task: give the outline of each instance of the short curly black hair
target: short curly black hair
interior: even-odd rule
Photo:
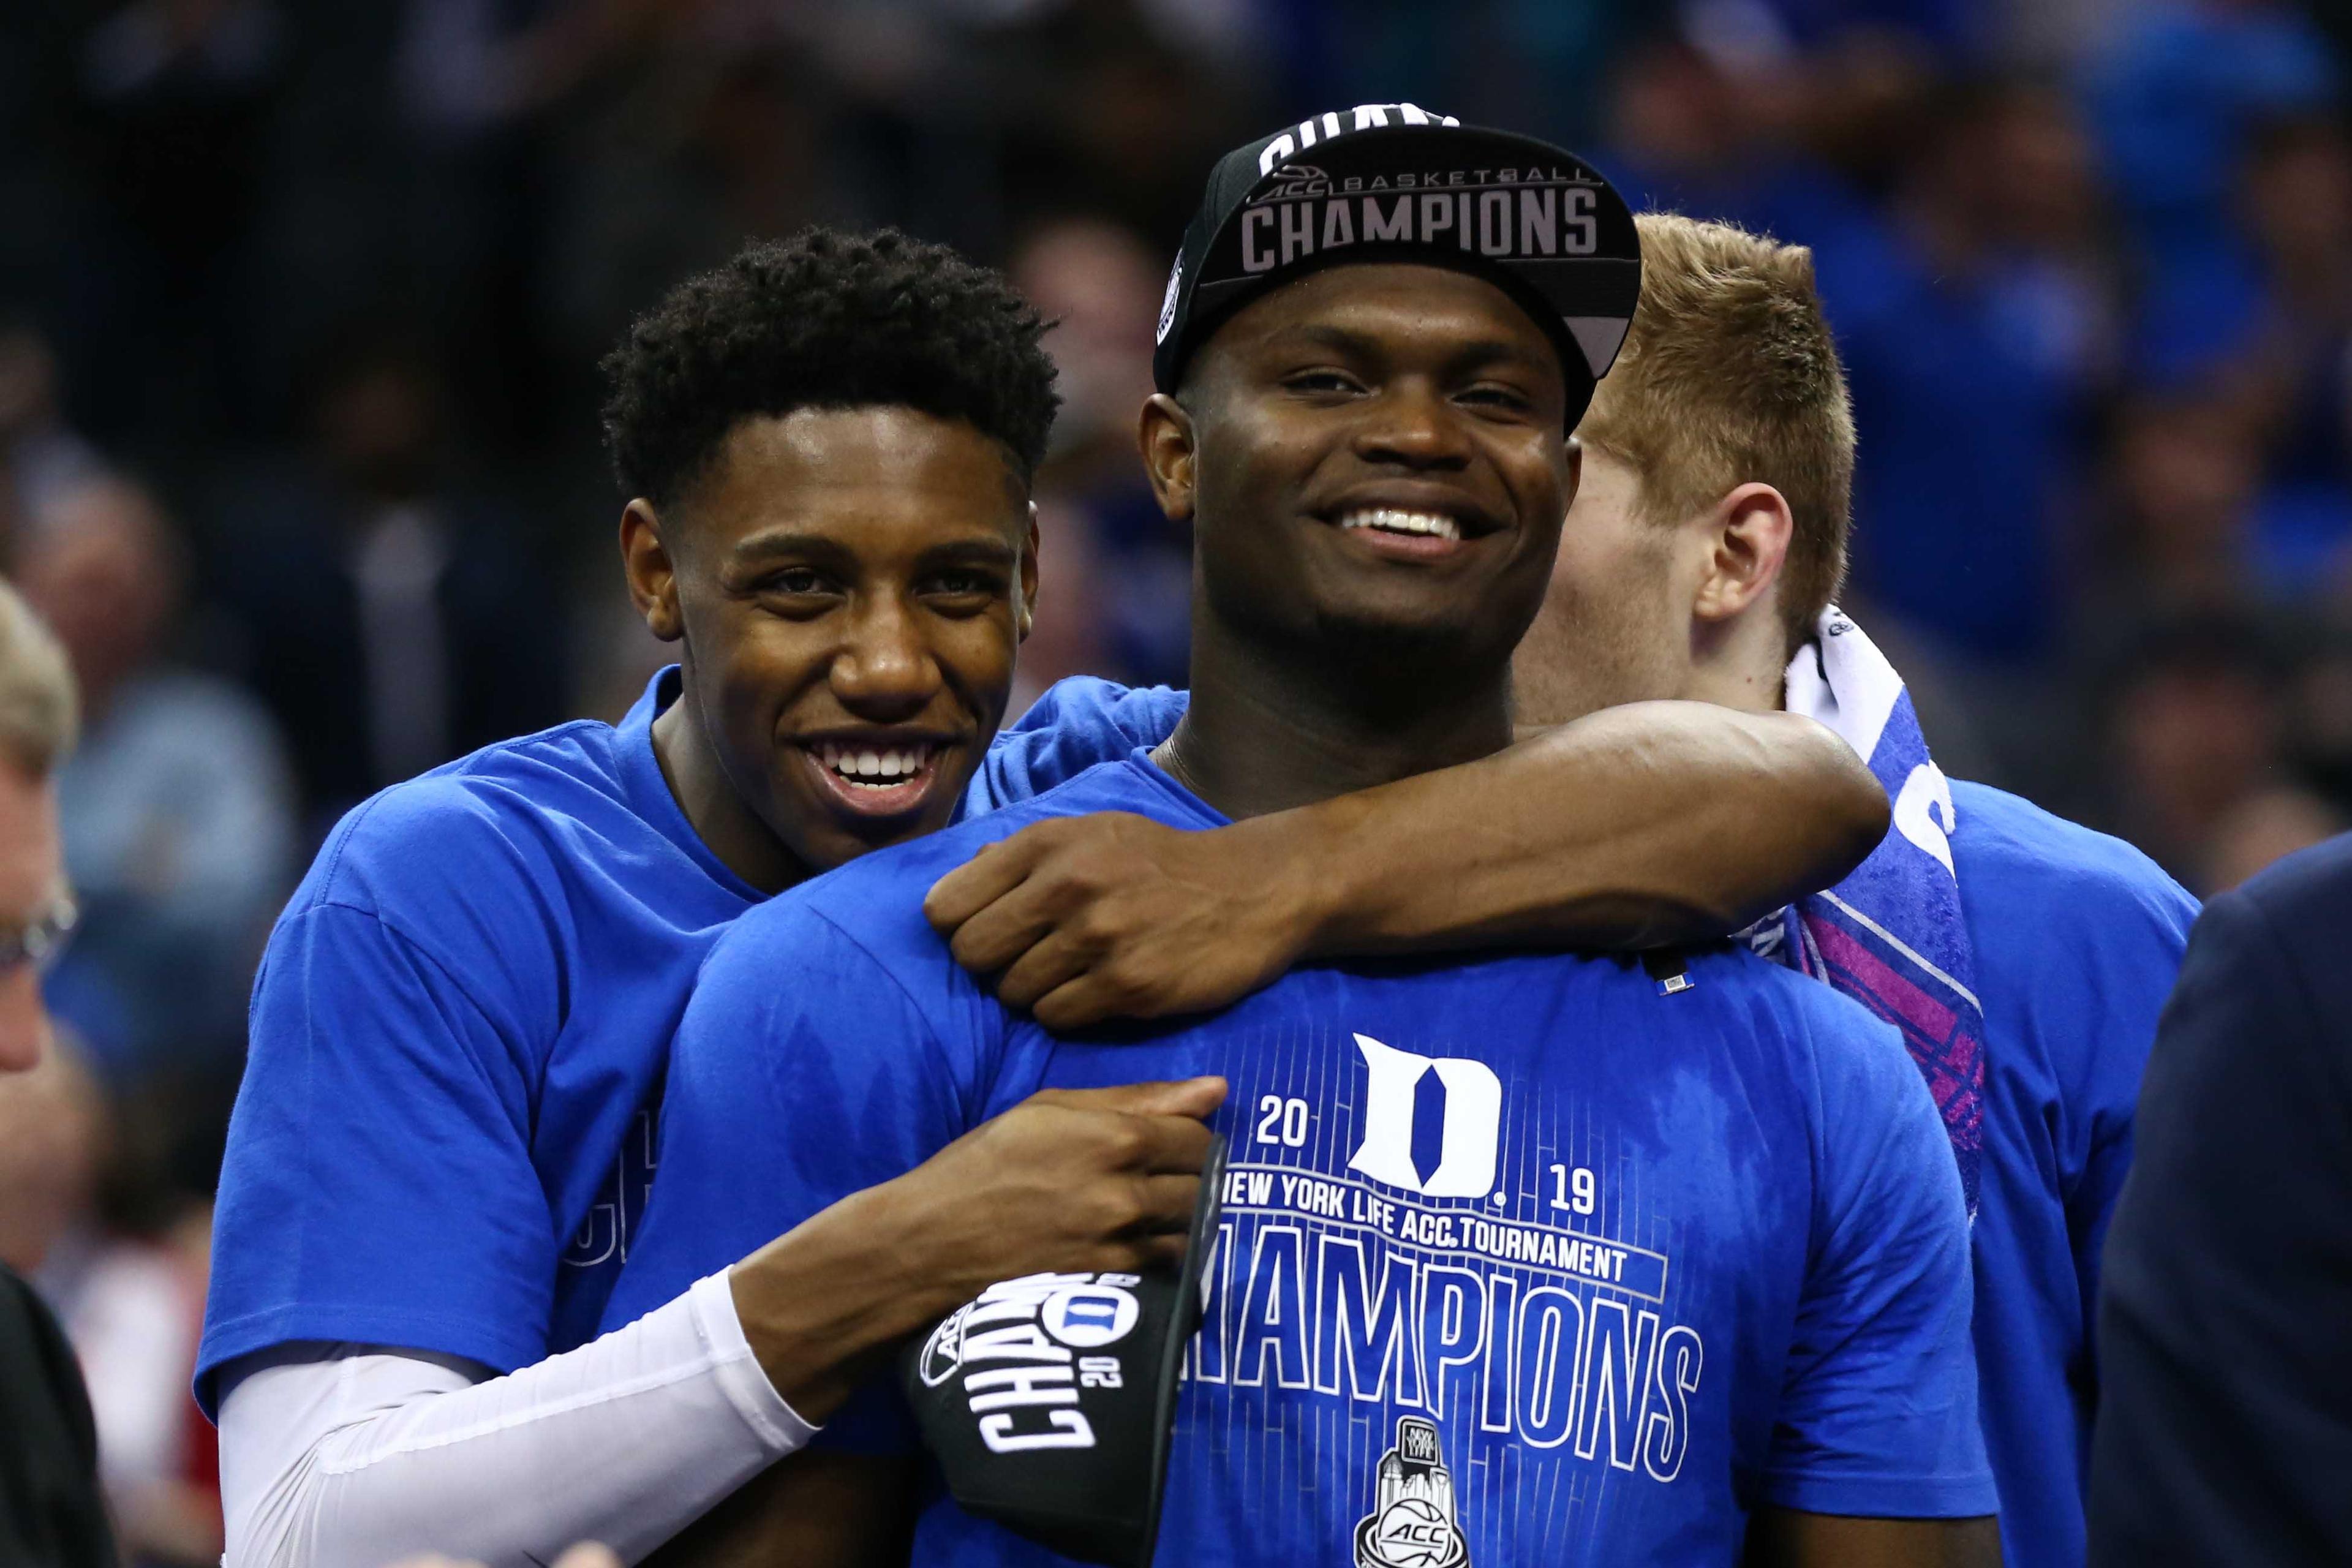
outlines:
[[[861,236],[814,226],[782,241],[752,243],[723,266],[688,279],[637,321],[603,364],[611,389],[602,415],[607,446],[623,490],[667,506],[693,483],[729,432],[743,418],[815,409],[898,405],[966,422],[1006,447],[1027,479],[1041,460],[1058,404],[1053,363],[1039,343],[1045,325],[1003,274],[891,228]]]

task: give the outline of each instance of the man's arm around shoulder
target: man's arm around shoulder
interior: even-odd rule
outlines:
[[[1784,713],[1749,713],[1697,702],[1646,702],[1609,710],[1528,738],[1493,757],[1199,834],[1117,814],[1040,822],[986,849],[933,888],[925,910],[966,967],[991,977],[999,998],[1064,1031],[1117,1016],[1162,1016],[1224,1005],[1306,960],[1520,945],[1633,949],[1718,936],[1843,877],[1885,837],[1890,815],[1884,791],[1843,742],[1813,721]]]

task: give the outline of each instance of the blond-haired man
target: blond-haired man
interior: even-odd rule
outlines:
[[[40,1063],[51,1033],[39,990],[38,968],[73,924],[73,908],[63,869],[52,774],[75,739],[77,704],[63,653],[13,590],[0,583],[0,1072],[23,1072]],[[0,1562],[35,1568],[110,1568],[116,1559],[96,1477],[96,1436],[89,1404],[69,1349],[54,1320],[23,1279],[0,1268]]]
[[[2000,1496],[2004,1559],[2012,1568],[2079,1563],[2084,1553],[2081,1471],[2096,1381],[2091,1327],[2100,1245],[2128,1162],[2137,1084],[2196,904],[2139,852],[1990,787],[1943,779],[1918,731],[1897,676],[1832,602],[1845,568],[1855,444],[1845,384],[1806,250],[1716,224],[1654,214],[1640,219],[1645,279],[1624,353],[1579,430],[1587,456],[1546,605],[1514,661],[1522,721],[1555,724],[1630,699],[1673,697],[1812,713],[1853,742],[1895,800],[1894,833],[1852,878],[1763,926],[1754,938],[1899,1024],[1942,1109],[1974,1203],[1975,1320],[1982,1420]]]

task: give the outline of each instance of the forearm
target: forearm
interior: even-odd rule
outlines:
[[[907,1336],[928,1329],[970,1297],[961,1276],[926,1267],[939,1226],[925,1227],[918,1186],[895,1181],[857,1193],[813,1216],[732,1268],[728,1276],[743,1335],[772,1385],[794,1410],[822,1423],[863,1383],[883,1353]]]
[[[1612,709],[1525,741],[1492,757],[1238,826],[1257,834],[1272,863],[1289,867],[1312,958],[1437,950],[1502,943],[1636,949],[1726,934],[1796,897],[1839,881],[1885,837],[1889,814],[1884,793],[1852,751],[1826,728],[1789,713],[1750,713],[1695,702],[1650,702]]]
[[[227,1527],[226,1568],[373,1568],[415,1552],[442,1552],[506,1568],[551,1561],[574,1540],[602,1539],[634,1562],[807,1437],[809,1430],[765,1384],[735,1322],[723,1281],[712,1280],[628,1326],[569,1353],[480,1383],[435,1361],[356,1348],[336,1358],[264,1367],[236,1383],[222,1407],[222,1500]]]
[[[2002,1556],[1998,1520],[1994,1517],[1940,1520],[1871,1519],[1821,1515],[1769,1507],[1758,1510],[1750,1522],[1746,1560],[1750,1568],[2000,1568]]]

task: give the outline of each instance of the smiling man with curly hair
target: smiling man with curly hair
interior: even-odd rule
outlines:
[[[248,1062],[224,1172],[199,1394],[220,1415],[229,1564],[376,1565],[425,1548],[520,1565],[590,1537],[635,1558],[805,1437],[867,1355],[1016,1266],[1130,1268],[1181,1240],[1216,1083],[1056,1097],[1003,1118],[962,1152],[780,1239],[619,1331],[590,1343],[652,1176],[651,1122],[667,1038],[711,940],[761,898],[874,847],[944,826],[1000,721],[1034,577],[1028,485],[1056,404],[1038,321],[1001,276],[902,235],[809,231],[680,285],[612,356],[608,436],[629,500],[619,531],[629,583],[649,627],[684,650],[617,727],[582,721],[490,747],[378,795],[339,824],[275,930],[256,986]],[[1165,1207],[1114,1226],[1008,1192],[1006,1183],[1122,1190],[1158,1173]]]

